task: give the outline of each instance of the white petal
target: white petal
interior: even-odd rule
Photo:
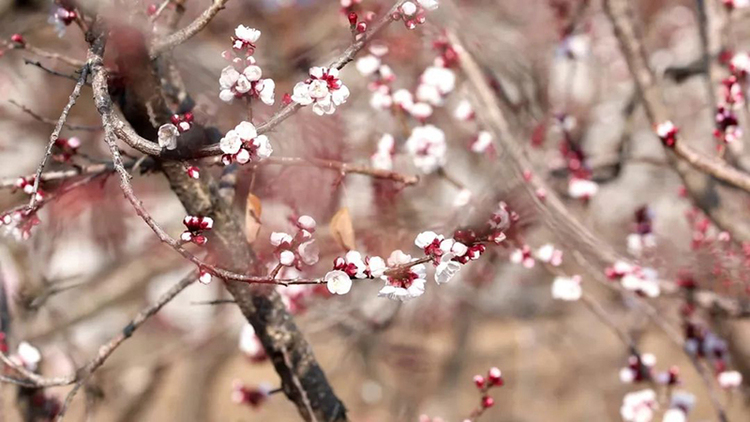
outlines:
[[[179,131],[175,125],[171,124],[163,124],[158,130],[158,142],[160,147],[164,149],[165,148],[168,150],[172,150],[176,149],[177,145],[177,139],[179,135]]]
[[[243,74],[249,81],[254,82],[260,80],[262,76],[262,70],[259,66],[255,65],[250,65],[244,69]]]
[[[309,71],[310,76],[311,76],[318,79],[323,77],[324,72],[324,68],[320,67],[311,67]]]
[[[425,231],[418,234],[415,240],[415,245],[420,248],[424,248],[433,243],[434,240],[438,238],[438,236],[435,232],[429,231]]]
[[[332,97],[333,103],[338,106],[346,102],[350,94],[348,88],[343,84],[339,89],[332,91]]]
[[[222,70],[219,82],[222,89],[228,89],[232,88],[239,78],[241,74],[232,66],[227,66]]]
[[[223,89],[222,91],[221,89],[219,96],[221,100],[225,102],[230,103],[234,100],[235,96],[234,92],[233,92],[229,89]]]
[[[300,82],[295,85],[291,99],[295,102],[303,106],[311,104],[313,100],[309,92],[309,85],[303,82]]]
[[[437,266],[435,276],[435,281],[439,284],[447,283],[449,281],[459,272],[461,268],[461,264],[455,261],[450,261],[446,262],[442,262]]]
[[[257,136],[257,132],[255,127],[251,122],[243,121],[236,126],[234,130],[239,136],[243,140],[251,140]]]
[[[242,145],[242,142],[239,136],[234,130],[230,130],[220,141],[220,148],[224,154],[236,154],[240,149]]]

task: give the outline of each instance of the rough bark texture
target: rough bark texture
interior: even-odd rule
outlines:
[[[314,356],[311,349],[283,304],[280,297],[271,286],[253,286],[240,282],[227,282],[226,287],[235,299],[243,314],[254,328],[282,380],[284,391],[297,406],[305,420],[332,421],[346,420],[345,408],[334,394]],[[163,170],[172,188],[190,215],[208,215],[214,219],[211,242],[215,256],[222,257],[219,264],[233,271],[244,272],[253,262],[253,254],[244,239],[242,228],[235,216],[218,194],[206,181],[203,174],[199,180],[189,178],[182,165],[176,162],[163,162]]]
[[[335,394],[315,358],[311,348],[287,311],[280,297],[271,286],[251,285],[240,282],[227,282],[226,286],[244,315],[253,326],[282,381],[282,387],[288,398],[294,402],[303,418],[308,421],[347,421],[345,407]],[[210,233],[209,249],[217,264],[233,271],[244,273],[255,266],[255,257],[250,245],[245,241],[241,224],[232,209],[218,194],[218,186],[212,179],[208,171],[201,171],[201,176],[198,180],[190,178],[181,162],[166,159],[160,162],[164,174],[189,215],[200,215],[213,217],[214,226]],[[133,52],[132,31],[121,31],[128,34],[126,41],[128,65],[120,68],[123,72],[117,80],[126,82],[111,91],[125,118],[143,138],[154,139],[158,125],[168,122],[171,112],[166,107],[161,91],[155,63],[149,60],[145,43],[140,44],[139,52]],[[188,132],[194,137],[201,137],[208,132],[199,127]],[[112,33],[112,43],[116,54],[120,53],[117,35]],[[138,69],[134,78],[127,74],[127,69]],[[193,140],[195,146],[205,142],[201,139]],[[151,70],[145,72],[139,63]]]

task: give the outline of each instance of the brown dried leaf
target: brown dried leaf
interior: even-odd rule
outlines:
[[[245,223],[245,236],[248,243],[253,243],[257,238],[261,225],[260,217],[262,211],[262,207],[260,199],[252,193],[248,193],[246,202]]]
[[[345,250],[355,250],[355,236],[351,217],[347,207],[341,207],[336,213],[331,220],[330,225],[331,234],[336,242]]]

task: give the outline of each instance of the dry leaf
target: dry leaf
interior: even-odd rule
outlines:
[[[351,217],[347,207],[341,207],[336,213],[331,220],[330,225],[331,234],[336,242],[345,250],[355,250],[355,236]]]
[[[260,218],[262,210],[261,202],[259,198],[251,193],[248,193],[246,202],[245,223],[245,236],[248,243],[253,243],[257,238],[261,225]]]

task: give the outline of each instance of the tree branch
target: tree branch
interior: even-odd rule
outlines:
[[[151,47],[150,54],[151,59],[155,59],[165,52],[185,42],[194,36],[210,23],[211,20],[217,15],[219,11],[223,9],[228,0],[214,0],[211,6],[207,9],[197,18],[186,27],[165,37],[165,38],[156,40]]]
[[[52,150],[57,140],[71,109],[80,95],[80,92],[87,78],[90,68],[90,62],[86,62],[81,69],[79,78],[69,98],[68,102],[64,108],[50,137],[45,153],[38,167],[34,181],[33,191],[32,191],[28,209],[33,211],[37,202],[37,194],[42,173],[47,162],[52,153]]]
[[[628,1],[618,0],[605,0],[604,4],[606,13],[612,22],[624,56],[641,94],[646,112],[652,125],[657,125],[668,120],[668,114],[666,108],[661,99],[661,93],[646,59],[646,54],[632,18],[632,12]],[[673,148],[665,147],[671,157],[670,150],[678,157],[699,170],[731,185],[750,193],[750,175],[736,169],[719,158],[706,156],[690,147],[684,140],[678,140]]]

